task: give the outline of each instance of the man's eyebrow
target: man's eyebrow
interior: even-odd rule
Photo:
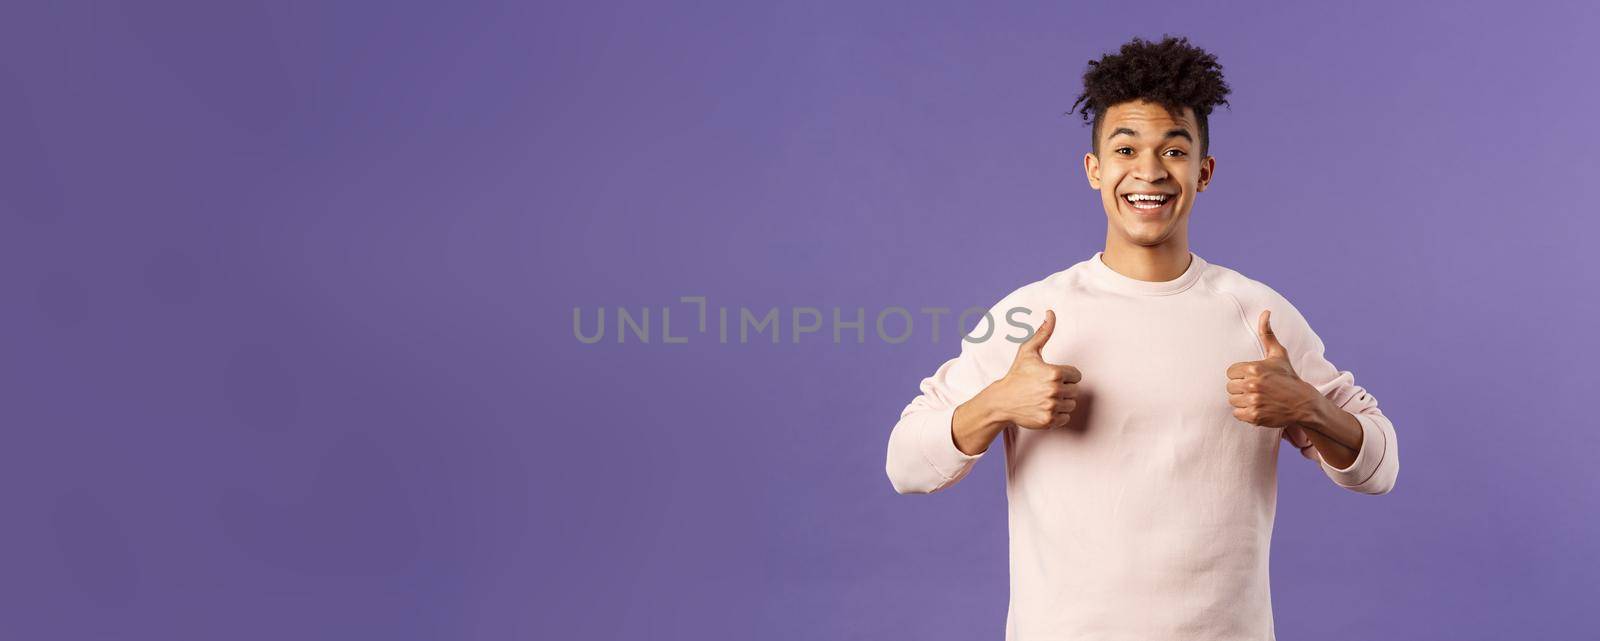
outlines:
[[[1166,133],[1165,138],[1171,138],[1180,137],[1193,142],[1193,138],[1187,130],[1183,128],[1176,128],[1170,130]],[[1134,137],[1138,137],[1138,133],[1130,128],[1124,127],[1117,127],[1108,138],[1113,138],[1118,135],[1126,135]]]

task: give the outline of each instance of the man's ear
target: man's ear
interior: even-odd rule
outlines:
[[[1100,171],[1100,164],[1098,158],[1093,152],[1088,152],[1084,158],[1084,165],[1088,181],[1091,187],[1098,192],[1101,188]]]
[[[1198,179],[1197,191],[1204,191],[1213,177],[1215,164],[1214,157],[1208,155],[1200,162],[1200,173]]]

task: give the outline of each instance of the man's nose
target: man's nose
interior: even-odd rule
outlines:
[[[1134,169],[1134,177],[1147,182],[1153,183],[1161,181],[1167,177],[1167,172],[1157,157],[1149,155],[1145,155],[1136,165]]]

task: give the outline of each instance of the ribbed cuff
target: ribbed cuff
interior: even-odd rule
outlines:
[[[954,408],[946,410],[926,413],[923,420],[918,425],[918,439],[923,457],[946,481],[953,478],[974,461],[984,456],[987,452],[971,455],[965,454],[955,446],[952,426]]]
[[[1346,468],[1335,468],[1327,463],[1318,456],[1320,464],[1328,476],[1338,484],[1345,487],[1356,487],[1365,483],[1373,477],[1382,461],[1387,446],[1386,437],[1382,429],[1373,418],[1364,414],[1352,413],[1362,427],[1363,435],[1362,445],[1353,462]]]

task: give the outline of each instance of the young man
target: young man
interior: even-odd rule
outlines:
[[[1229,93],[1215,57],[1177,37],[1154,43],[1137,38],[1091,65],[1084,77],[1083,114],[1094,116],[1092,151],[1083,158],[1089,185],[1099,191],[1108,222],[1104,251],[1012,292],[964,339],[960,354],[921,382],[921,394],[905,408],[889,439],[886,471],[897,493],[933,493],[959,482],[985,454],[995,436],[1004,437],[1009,511],[1011,592],[1006,628],[1007,640],[1117,640],[1274,639],[1267,564],[1276,503],[1278,444],[1287,439],[1339,486],[1367,494],[1385,494],[1394,486],[1399,466],[1396,433],[1372,396],[1324,357],[1324,345],[1295,307],[1270,287],[1190,252],[1187,233],[1191,209],[1214,175],[1214,159],[1208,155],[1208,115]],[[1005,321],[1026,319],[1027,336],[1007,335]]]

